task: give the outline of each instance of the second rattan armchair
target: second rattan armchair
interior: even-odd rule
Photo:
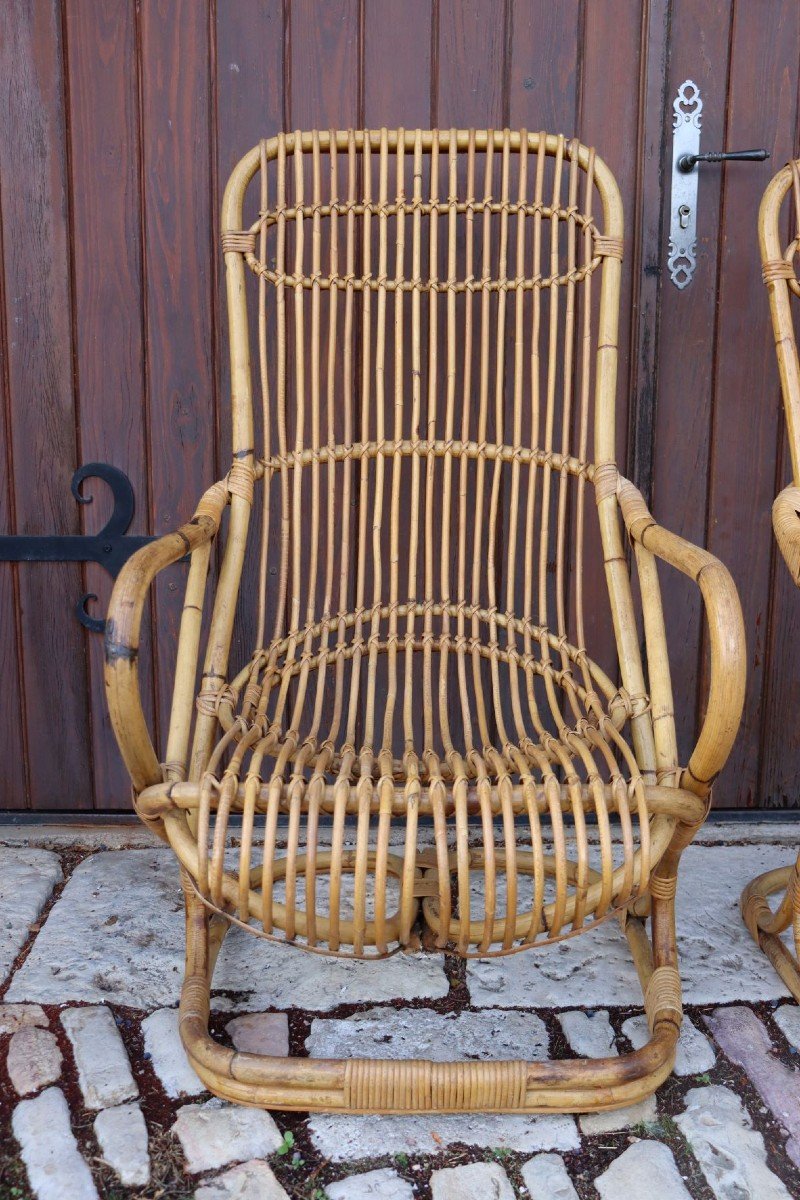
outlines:
[[[181,1004],[181,1033],[191,1063],[211,1090],[231,1099],[270,1107],[366,1112],[583,1110],[625,1105],[652,1091],[671,1070],[682,1015],[674,914],[678,860],[706,815],[710,787],[729,753],[740,720],[745,669],[741,611],[730,575],[712,556],[659,527],[616,465],[615,406],[623,222],[619,192],[610,171],[590,147],[545,133],[381,130],[282,134],[255,147],[236,167],[226,189],[222,215],[232,370],[233,454],[230,472],[206,493],[190,523],[137,553],[118,578],[107,627],[107,687],[113,723],[132,779],[138,813],[172,846],[181,865],[187,908],[187,969]],[[208,1035],[209,995],[216,953],[229,925],[320,954],[379,956],[419,946],[473,956],[534,952],[614,917],[622,920],[640,977],[652,1040],[634,1053],[602,1060],[469,1062],[273,1059],[237,1052]],[[695,580],[705,602],[711,655],[710,695],[699,741],[685,765],[679,763],[657,561]],[[138,692],[137,651],[144,598],[158,571],[190,554],[170,729],[160,762],[146,728]],[[223,557],[197,686],[204,597],[212,547],[229,506]],[[231,664],[232,634],[247,605],[254,614],[252,651]],[[625,534],[638,572],[646,656],[641,651]],[[261,405],[251,403],[251,335],[257,340]],[[238,849],[226,850],[234,813]]]
[[[800,298],[800,286],[793,262],[800,249],[800,232],[783,248],[780,228],[782,207],[789,194],[793,199],[795,231],[800,230],[800,162],[794,161],[778,172],[765,191],[759,214],[759,238],[763,264],[763,278],[769,289],[770,305],[787,427],[793,482],[780,493],[773,505],[773,527],[778,544],[795,583],[800,585],[800,366],[792,313],[792,295]],[[795,863],[763,874],[749,883],[741,897],[742,914],[751,933],[795,997],[800,1003],[800,855]],[[791,928],[794,947],[794,956],[783,942],[781,934]],[[780,893],[780,900],[773,912],[768,897]]]

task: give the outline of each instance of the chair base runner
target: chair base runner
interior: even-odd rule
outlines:
[[[742,892],[740,902],[742,916],[751,934],[795,999],[800,1003],[800,855],[794,865],[767,872],[753,879]],[[779,936],[793,924],[795,952],[794,957]],[[773,912],[768,902],[768,897],[780,892],[784,893],[778,908]]]
[[[652,1037],[642,1049],[619,1057],[538,1062],[512,1061],[435,1062],[420,1060],[274,1058],[237,1052],[214,1041],[209,1032],[210,990],[215,962],[229,923],[218,915],[211,915],[184,878],[187,927],[186,971],[180,1003],[180,1033],[190,1063],[208,1090],[225,1099],[268,1109],[385,1114],[479,1112],[535,1113],[550,1112],[582,1112],[628,1106],[650,1095],[672,1071],[680,1026],[680,989],[674,933],[674,898],[653,899],[654,948],[641,919],[628,914],[623,924],[643,988]]]

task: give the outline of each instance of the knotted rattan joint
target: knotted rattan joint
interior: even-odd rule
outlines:
[[[800,488],[790,485],[777,496],[772,506],[772,519],[774,532],[784,559],[795,583],[800,585]]]
[[[225,482],[217,482],[202,496],[192,519],[177,530],[143,547],[128,560],[117,578],[109,604],[105,641],[105,685],[112,724],[136,793],[161,780],[162,772],[149,732],[141,700],[138,675],[138,655],[143,608],[151,585],[160,572],[212,540],[218,531],[222,513],[230,494]]]
[[[624,521],[630,537],[664,562],[696,581],[703,598],[709,633],[711,667],[706,716],[697,742],[681,778],[681,786],[702,797],[707,796],[714,780],[726,762],[739,727],[744,702],[746,671],[744,623],[738,594],[731,575],[721,562],[712,555],[658,525],[640,493],[631,482],[619,476],[617,486],[617,494]]]

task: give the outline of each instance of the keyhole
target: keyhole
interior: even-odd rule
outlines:
[[[688,228],[690,213],[691,212],[690,207],[686,204],[679,205],[678,214],[680,227],[684,230]]]

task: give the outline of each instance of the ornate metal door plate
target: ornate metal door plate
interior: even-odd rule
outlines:
[[[697,155],[699,151],[703,102],[698,87],[690,78],[681,84],[673,103],[673,142],[670,233],[668,265],[672,281],[681,291],[691,282],[696,263],[696,222],[698,173],[694,170],[688,172],[679,166],[679,161],[683,155]]]

